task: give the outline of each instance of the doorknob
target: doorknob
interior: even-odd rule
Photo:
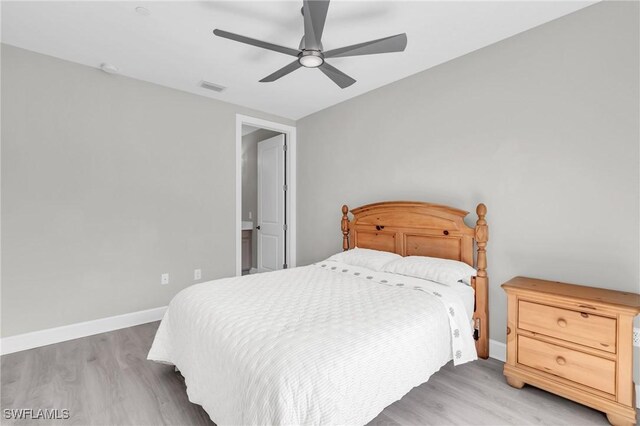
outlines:
[[[258,230],[262,229],[261,228],[260,225],[256,226],[257,231]]]

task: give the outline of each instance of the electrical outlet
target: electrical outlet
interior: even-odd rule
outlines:
[[[640,328],[634,327],[633,332],[633,346],[640,347]]]
[[[169,284],[169,274],[167,273],[165,273],[161,275],[161,285],[165,285]]]
[[[194,280],[200,280],[202,277],[202,273],[201,269],[195,269],[194,272]]]

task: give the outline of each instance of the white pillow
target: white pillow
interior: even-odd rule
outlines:
[[[463,262],[453,260],[421,256],[410,256],[395,260],[385,265],[382,271],[420,278],[444,284],[454,284],[460,281],[470,285],[472,276],[475,276],[477,271],[474,268]]]
[[[336,254],[328,258],[327,260],[340,262],[354,266],[364,267],[376,271],[381,271],[384,266],[390,262],[402,258],[400,255],[389,252],[358,248],[356,248]]]

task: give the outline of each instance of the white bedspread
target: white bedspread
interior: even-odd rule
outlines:
[[[455,291],[446,286],[419,279],[377,272],[334,262],[325,261],[315,265],[276,272],[216,280],[192,286],[182,291],[172,300],[156,335],[147,359],[176,365],[185,378],[190,401],[202,405],[217,425],[288,424],[358,425],[369,422],[386,407],[426,380],[451,359],[457,364],[476,359],[470,319]]]

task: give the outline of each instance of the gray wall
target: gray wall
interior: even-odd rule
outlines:
[[[263,129],[259,129],[242,137],[242,220],[249,220],[253,221],[255,227],[257,223],[257,158],[258,152],[257,148],[259,142],[271,138],[281,133]],[[254,233],[252,241],[252,266],[257,268],[257,238]],[[249,219],[249,212],[252,212],[252,219]]]
[[[235,274],[235,113],[241,113],[289,124],[293,122],[222,102],[154,85],[8,46],[2,44],[2,337],[166,305],[177,291],[193,283],[193,269],[202,267],[203,279],[211,279]],[[170,273],[170,285],[160,286],[160,273]]]
[[[305,265],[341,250],[340,207],[344,202],[353,207],[381,200],[420,200],[441,203],[474,211],[478,202],[487,203],[490,234],[488,249],[490,289],[491,338],[505,342],[506,299],[499,285],[517,274],[636,292],[640,292],[639,279],[639,51],[638,2],[607,2],[595,5],[506,40],[304,118],[298,121],[298,262]],[[475,220],[475,212],[469,216],[469,225]]]

